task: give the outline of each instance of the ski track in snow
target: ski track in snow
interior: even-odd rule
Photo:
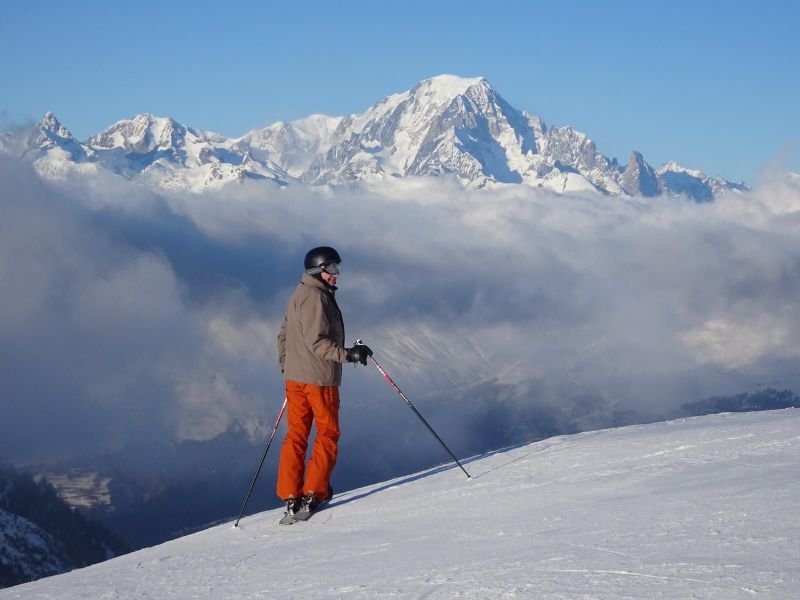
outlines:
[[[800,593],[800,508],[800,409],[761,413],[725,414],[560,437],[464,461],[473,478],[467,481],[459,469],[450,465],[341,494],[309,522],[286,527],[277,525],[280,509],[245,517],[237,530],[229,523],[87,568],[1,591],[0,599],[313,598],[584,598],[605,599],[746,598],[795,599]]]

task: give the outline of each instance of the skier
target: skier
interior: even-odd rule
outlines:
[[[277,494],[286,504],[286,512],[282,523],[292,523],[297,520],[305,520],[322,504],[331,499],[333,493],[329,480],[337,458],[339,394],[343,362],[366,364],[373,352],[365,345],[357,344],[350,348],[344,348],[345,338],[343,318],[335,298],[337,277],[340,273],[341,258],[333,247],[321,246],[309,250],[304,259],[304,273],[288,304],[284,320],[278,336],[278,350],[280,367],[285,379],[288,431],[282,446],[278,471]],[[304,461],[312,422],[316,427],[316,433],[307,467]]]

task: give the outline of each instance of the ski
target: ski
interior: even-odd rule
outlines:
[[[299,509],[293,511],[288,509],[278,523],[282,525],[290,525],[302,521],[310,520],[311,516],[323,508],[333,498],[333,491],[331,487],[329,498],[322,500],[311,500],[313,501],[304,500]]]
[[[314,514],[320,510],[329,502],[330,498],[328,499],[311,504],[304,503],[300,510],[293,515],[296,522],[309,520]]]
[[[286,509],[284,514],[279,523],[281,525],[290,525],[296,522],[296,517],[304,503],[300,499],[290,498],[286,500]]]
[[[280,520],[279,523],[281,525],[291,525],[297,522],[296,517],[297,513],[292,513],[287,511]]]

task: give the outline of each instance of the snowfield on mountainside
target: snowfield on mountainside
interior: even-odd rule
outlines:
[[[724,414],[564,436],[484,455],[464,462],[473,477],[469,481],[457,467],[449,465],[341,494],[308,522],[279,527],[280,509],[245,517],[237,530],[229,523],[80,570],[0,591],[1,599],[222,598],[652,598],[797,598],[800,590],[800,409],[769,412]]]

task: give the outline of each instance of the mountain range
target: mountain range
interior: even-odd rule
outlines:
[[[362,113],[339,117],[316,115],[290,122],[278,122],[235,139],[184,125],[171,118],[142,114],[119,122],[81,142],[50,112],[34,128],[0,135],[0,149],[31,162],[42,176],[59,179],[70,173],[89,174],[107,172],[160,189],[202,191],[249,180],[266,180],[278,185],[334,185],[363,180],[450,175],[469,187],[521,184],[563,192],[590,190],[613,196],[637,196],[682,195],[699,202],[710,201],[721,192],[747,190],[747,186],[683,167],[672,160],[656,170],[635,150],[625,165],[603,155],[588,136],[567,126],[549,128],[540,117],[514,108],[495,91],[486,79],[443,75],[422,81],[408,91],[388,96]]]

